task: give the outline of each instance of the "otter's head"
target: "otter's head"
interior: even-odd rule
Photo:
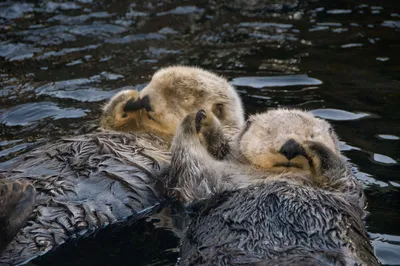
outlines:
[[[101,119],[100,124],[103,128],[108,129],[119,131],[128,132],[134,132],[141,131],[143,117],[144,115],[142,111],[143,105],[139,97],[139,92],[135,90],[123,90],[116,94],[103,108],[103,113]]]
[[[128,90],[122,91],[115,95],[104,107],[101,122],[102,127],[119,131],[134,132],[147,132],[152,133],[166,140],[172,140],[177,128],[180,123],[188,114],[193,113],[202,108],[212,111],[220,121],[227,134],[233,135],[243,126],[244,122],[242,103],[234,88],[224,79],[210,72],[194,67],[176,66],[162,69],[156,72],[153,76],[149,84],[139,93],[135,90]]]
[[[177,66],[164,68],[158,71],[154,74],[149,84],[141,91],[140,95],[141,99],[146,98],[149,105],[146,115],[148,125],[154,133],[172,137],[175,133],[177,128],[180,123],[188,114],[193,113],[200,109],[204,109],[211,110],[220,121],[222,125],[227,131],[231,129],[233,130],[227,134],[232,134],[241,128],[244,123],[242,103],[234,88],[224,79],[210,72],[195,67]]]
[[[329,123],[327,121],[314,117],[311,113],[298,110],[276,109],[261,114],[257,114],[249,117],[246,125],[238,136],[238,148],[242,156],[255,167],[277,172],[295,172],[310,171],[309,163],[302,145],[305,141],[310,141],[320,142],[324,144],[334,152],[340,154],[337,137]]]

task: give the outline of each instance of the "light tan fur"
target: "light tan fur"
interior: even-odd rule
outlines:
[[[141,131],[144,127],[142,122],[144,118],[144,113],[140,110],[133,112],[124,112],[123,109],[125,104],[130,100],[139,100],[139,92],[135,90],[123,90],[113,96],[111,100],[104,105],[103,110],[103,114],[100,122],[100,126],[104,128],[117,131],[130,132],[137,132]]]
[[[280,151],[282,147],[288,140],[293,139],[304,148],[303,144],[307,141],[321,142],[338,155],[340,155],[337,138],[330,125],[327,121],[314,117],[311,113],[299,110],[277,109],[260,114],[250,116],[247,123],[247,128],[244,128],[235,141],[232,148],[237,154],[239,160],[246,161],[255,167],[275,172],[310,173],[310,167],[309,162],[304,156],[299,155],[289,161]]]
[[[196,67],[178,66],[173,66],[161,69],[154,74],[149,84],[139,93],[134,90],[123,91],[114,96],[109,103],[107,103],[103,109],[103,116],[101,120],[101,126],[105,128],[119,131],[132,132],[147,132],[152,133],[166,140],[170,141],[174,135],[179,124],[185,116],[196,111],[201,108],[205,107],[211,110],[220,122],[224,133],[229,136],[233,136],[243,125],[244,121],[242,103],[234,88],[225,79],[205,70]],[[124,112],[123,108],[129,99],[137,100],[142,99],[147,96],[151,107],[149,111],[142,109],[132,112]]]

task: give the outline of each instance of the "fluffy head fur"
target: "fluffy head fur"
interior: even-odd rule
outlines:
[[[242,104],[240,99],[234,88],[225,79],[214,74],[196,67],[178,66],[174,66],[161,69],[154,74],[149,84],[141,91],[139,96],[137,91],[123,91],[114,96],[111,100],[104,108],[104,112],[101,124],[105,128],[123,131],[143,131],[153,133],[165,139],[171,140],[179,124],[185,116],[198,110],[203,107],[210,109],[219,120],[225,133],[231,135],[242,127],[244,121]],[[129,100],[137,100],[147,98],[150,107],[146,110],[142,108],[134,111],[124,112],[124,107]]]
[[[310,172],[309,163],[304,154],[294,154],[292,159],[285,156],[283,150],[284,145],[290,141],[296,144],[301,148],[306,141],[313,141],[323,143],[331,150],[340,156],[337,138],[329,123],[326,121],[315,117],[310,113],[298,110],[276,109],[261,114],[257,114],[249,117],[246,125],[242,130],[234,144],[235,150],[239,152],[239,156],[256,167],[277,172]]]

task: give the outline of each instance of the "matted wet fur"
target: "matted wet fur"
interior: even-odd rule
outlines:
[[[161,139],[151,135],[141,135],[113,132],[96,132],[96,133],[68,138],[41,147],[31,152],[15,165],[6,174],[8,180],[24,180],[30,182],[36,189],[36,203],[33,211],[29,216],[29,221],[19,232],[15,238],[7,247],[0,257],[0,265],[11,265],[23,263],[45,253],[63,243],[71,239],[87,235],[110,224],[136,220],[156,211],[163,201],[163,197],[157,191],[155,187],[155,172],[165,163],[169,161],[168,147]]]
[[[90,234],[110,224],[133,221],[157,211],[165,198],[156,191],[156,172],[170,161],[170,142],[180,121],[189,113],[196,111],[199,105],[208,106],[219,120],[225,135],[237,131],[244,122],[241,102],[233,87],[224,79],[199,68],[178,66],[161,69],[156,73],[148,85],[141,93],[135,90],[126,90],[117,94],[105,105],[100,123],[103,128],[89,134],[70,137],[38,147],[21,158],[7,171],[1,169],[10,184],[29,183],[36,189],[36,196],[29,197],[28,201],[18,198],[24,210],[18,213],[19,224],[14,225],[14,230],[3,234],[7,242],[12,239],[13,234],[28,221],[0,256],[0,265],[12,265],[26,262],[45,253],[69,240]],[[0,208],[0,221],[7,222],[13,213],[13,208],[4,203]],[[0,201],[10,201],[9,193],[2,193]],[[165,105],[171,101],[173,105]]]
[[[363,224],[365,201],[363,190],[341,156],[338,148],[336,135],[328,123],[302,111],[279,109],[251,117],[248,123],[238,135],[230,155],[224,160],[218,160],[207,151],[200,141],[199,135],[207,131],[210,126],[213,132],[217,128],[211,113],[201,109],[197,114],[188,115],[182,122],[173,141],[171,150],[172,158],[167,184],[179,200],[190,207],[192,219],[185,233],[182,241],[180,265],[295,265],[379,265]],[[271,160],[264,163],[259,157]],[[220,139],[209,137],[209,141]]]

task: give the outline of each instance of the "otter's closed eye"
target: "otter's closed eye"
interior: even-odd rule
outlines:
[[[149,114],[147,114],[147,118],[150,120],[155,121],[155,119]]]

